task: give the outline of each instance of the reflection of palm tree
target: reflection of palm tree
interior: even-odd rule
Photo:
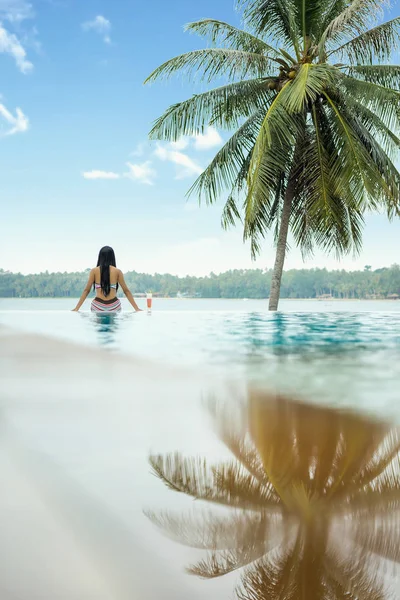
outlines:
[[[248,419],[246,427],[233,426],[229,413],[216,408],[215,415],[220,437],[235,457],[233,461],[210,467],[205,460],[172,455],[150,457],[153,469],[169,488],[203,501],[221,505],[230,511],[226,518],[202,512],[199,518],[174,516],[168,513],[148,513],[149,517],[169,535],[182,543],[209,551],[207,557],[189,568],[189,572],[205,578],[217,577],[243,567],[242,582],[237,592],[239,598],[252,600],[265,599],[382,600],[386,597],[380,570],[385,560],[400,562],[399,532],[388,524],[389,513],[392,519],[400,507],[400,437],[397,429],[351,414],[297,403],[281,398],[271,399],[252,393],[246,411]]]

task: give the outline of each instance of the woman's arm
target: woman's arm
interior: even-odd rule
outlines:
[[[91,290],[93,284],[95,280],[95,269],[92,269],[89,275],[88,281],[85,287],[81,297],[78,303],[74,309],[72,310],[77,312],[80,308],[86,299]]]
[[[132,294],[127,286],[122,273],[119,269],[118,272],[118,282],[121,286],[126,297],[136,312],[141,311],[141,310],[136,303],[134,299]]]

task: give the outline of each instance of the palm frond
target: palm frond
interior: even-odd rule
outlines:
[[[287,174],[290,169],[296,139],[301,135],[303,119],[301,114],[291,114],[286,110],[285,105],[289,100],[291,83],[287,83],[272,102],[265,117],[253,150],[248,177],[248,189],[245,204],[245,219],[244,238],[251,240],[252,257],[256,256],[260,249],[260,237],[264,236],[270,223],[270,212],[272,204],[275,200],[277,187],[282,178],[282,174]]]
[[[290,87],[293,83],[289,80],[283,87],[275,97],[269,107],[264,119],[258,136],[256,142],[253,154],[253,161],[251,167],[251,174],[256,173],[263,154],[271,145],[274,136],[280,141],[287,143],[293,142],[295,138],[292,129],[296,122],[293,117],[285,109],[291,98]]]
[[[284,188],[282,184],[286,177],[285,173],[281,166],[285,159],[289,162],[292,160],[293,153],[287,147],[286,152],[280,148],[278,159],[276,162],[275,157],[270,151],[262,157],[259,168],[259,179],[253,186],[251,195],[248,190],[244,205],[244,226],[243,237],[244,241],[250,240],[251,248],[251,255],[254,260],[261,251],[261,244],[268,231],[275,225],[275,239],[278,230],[280,221],[279,216],[283,198]],[[250,173],[250,167],[249,165],[248,178]]]
[[[296,577],[299,571],[300,547],[296,544],[280,550],[269,557],[259,561],[253,568],[246,569],[241,579],[241,584],[237,591],[238,600],[262,600],[266,599],[277,600],[281,598],[287,600],[294,600],[300,597],[300,591],[296,589]],[[313,597],[311,592],[308,588],[309,597]]]
[[[267,539],[273,537],[282,525],[282,522],[261,513],[244,512],[234,514],[228,517],[219,517],[211,512],[202,511],[198,513],[183,515],[177,515],[168,511],[156,512],[146,510],[145,514],[150,521],[172,540],[190,547],[212,551],[223,550],[241,549],[245,544],[251,544],[252,540],[258,537],[261,545],[266,543]]]
[[[367,202],[368,198],[373,204],[375,195],[382,183],[382,178],[380,174],[375,168],[368,153],[351,126],[349,122],[349,117],[344,106],[339,106],[326,92],[324,95],[327,100],[331,116],[330,124],[331,129],[335,136],[336,143],[338,150],[336,156],[335,166],[332,167],[332,176],[337,183],[345,186],[352,185],[353,192],[357,207],[362,210],[368,206]]]
[[[243,164],[254,146],[265,113],[265,109],[258,109],[250,118],[245,121],[222,148],[218,152],[210,164],[194,183],[188,193],[190,195],[194,193],[198,195],[199,199],[204,196],[207,203],[211,203],[215,202],[223,190],[236,187],[238,175],[240,174]]]
[[[280,48],[279,51],[282,56],[288,61],[287,65],[296,65],[297,63],[297,58],[295,58],[282,48]]]
[[[296,243],[301,249],[304,257],[306,257],[313,253],[316,246],[328,254],[333,253],[337,259],[351,253],[355,256],[361,252],[362,246],[362,234],[364,226],[363,212],[355,206],[351,206],[345,198],[338,196],[331,196],[328,215],[322,204],[315,203],[306,197],[304,203],[295,209],[292,219],[292,232]]]
[[[246,544],[239,548],[226,550],[227,551],[209,553],[206,559],[202,560],[186,569],[188,573],[204,579],[210,579],[229,574],[238,569],[245,567],[261,558],[269,549],[265,539],[258,542],[254,539],[248,539]]]
[[[312,39],[317,39],[318,31],[325,7],[325,2],[309,2],[306,0],[292,0],[292,10],[297,24],[297,28],[300,33],[303,40],[303,51],[307,52],[307,46]]]
[[[385,2],[381,0],[353,0],[345,6],[344,10],[331,21],[327,26],[321,37],[318,47],[318,53],[321,57],[324,52],[327,41],[334,43],[346,36],[352,36],[363,33],[366,23],[370,22],[372,19],[376,19],[378,15],[382,13],[382,6]]]
[[[305,109],[307,104],[313,104],[318,96],[326,89],[336,85],[341,75],[338,69],[326,64],[323,65],[306,63],[300,66],[296,77],[291,83],[287,93],[282,100],[283,105],[289,113],[298,113]]]
[[[247,177],[251,162],[252,150],[243,162],[226,203],[223,209],[221,219],[221,224],[224,229],[227,229],[235,224],[238,219],[243,224],[242,212],[238,205],[239,197],[247,184]]]
[[[339,503],[344,496],[348,499],[346,504],[351,507],[351,511],[358,511],[364,508],[367,514],[374,514],[378,505],[395,508],[394,503],[400,509],[400,441],[398,429],[393,428],[385,428],[380,432],[375,432],[373,444],[369,448],[368,452],[363,453],[361,463],[358,470],[354,472],[351,479],[347,481],[341,497],[339,496]]]
[[[400,488],[398,475],[396,480],[391,479],[381,482],[374,482],[373,487],[369,486],[364,490],[360,489],[357,493],[349,494],[346,499],[348,509],[347,514],[351,515],[354,520],[363,520],[366,526],[370,523],[374,524],[378,520],[384,519],[388,512],[397,517],[400,509]],[[344,493],[339,499],[338,506],[339,515],[341,506],[343,509],[343,503]]]
[[[243,119],[249,117],[262,108],[266,111],[273,97],[272,92],[267,87],[268,79],[263,78],[243,81],[222,86],[194,96],[187,100],[171,106],[153,125],[149,135],[151,139],[159,139],[171,141],[175,141],[182,136],[204,133],[205,128],[210,124],[220,128],[227,128],[239,125]]]
[[[353,139],[353,150],[358,149],[357,153],[359,161],[357,168],[362,166],[364,171],[363,182],[367,194],[364,199],[364,207],[373,210],[384,208],[387,210],[389,218],[399,213],[400,175],[387,153],[380,144],[381,138],[393,151],[396,141],[396,135],[385,135],[384,124],[380,126],[381,135],[376,136],[374,131],[379,127],[380,121],[376,116],[374,121],[367,110],[349,110],[355,104],[354,98],[350,99],[339,91],[336,98],[336,107],[346,123],[346,127],[351,134],[347,139]]]
[[[390,219],[395,214],[400,215],[400,175],[397,169],[379,143],[367,128],[357,119],[353,117],[348,120],[361,143],[364,147],[366,151],[372,159],[372,163],[369,170],[370,176],[373,171],[374,173],[373,177],[376,182],[376,188],[372,199],[370,199],[370,208],[374,210],[380,206],[386,208]]]
[[[342,14],[345,9],[349,4],[349,0],[328,0],[324,5],[323,14],[321,17],[319,26],[318,31],[315,37],[316,43],[320,41],[323,34],[330,24],[338,17]]]
[[[397,155],[400,148],[400,139],[375,113],[352,96],[347,93],[344,99],[343,97],[343,103],[345,103],[360,122],[374,137],[377,142],[381,145],[384,151],[392,161]]]
[[[266,555],[278,547],[284,540],[288,540],[296,530],[296,525],[281,520],[267,519],[262,515],[257,518],[253,518],[244,528],[241,524],[236,531],[236,539],[234,544],[229,548],[223,551],[216,551],[210,552],[206,558],[193,565],[187,569],[189,573],[208,579],[221,576],[260,560]],[[232,527],[236,526],[232,523]]]
[[[240,210],[237,205],[237,202],[234,197],[230,195],[227,200],[222,211],[221,218],[221,225],[224,230],[227,230],[231,227],[235,226],[238,221],[242,222]]]
[[[251,246],[251,255],[254,260],[261,251],[261,243],[268,232],[272,229],[275,243],[277,243],[280,229],[281,215],[285,193],[286,175],[282,172],[277,174],[277,180],[274,194],[269,198],[265,198],[265,202],[259,204],[259,206],[256,218],[247,218],[244,223],[244,233],[243,235],[244,241],[250,240]],[[245,202],[245,208],[248,203],[247,198]]]
[[[324,569],[329,587],[332,589],[337,590],[339,594],[336,598],[349,598],[349,600],[356,600],[363,598],[370,600],[387,600],[387,594],[382,582],[379,581],[374,573],[370,573],[366,567],[366,554],[361,552],[355,553],[351,561],[346,560],[339,552],[330,551],[326,553],[323,559]]]
[[[363,196],[363,183],[354,179],[354,174],[357,170],[357,165],[348,168],[347,161],[354,160],[354,153],[349,156],[342,149],[343,140],[342,136],[343,130],[338,131],[326,120],[322,107],[314,106],[312,112],[315,128],[307,143],[302,154],[304,165],[298,178],[296,196],[299,200],[296,204],[291,224],[296,243],[307,253],[311,252],[314,244],[329,252],[333,251],[339,256],[351,252],[358,254],[361,248],[364,220],[362,214],[366,200]],[[337,106],[344,115],[351,132],[350,138],[361,153],[361,163],[368,181],[374,181],[374,192],[370,191],[372,201],[371,208],[377,207],[379,203],[387,208],[390,214],[395,214],[398,209],[399,176],[395,167],[379,144],[380,138],[392,148],[397,147],[396,138],[385,126],[374,113],[359,104],[351,97],[346,95]],[[345,112],[349,104],[352,110]]]
[[[334,208],[336,219],[331,221],[327,226],[322,219],[318,222],[318,211],[314,212],[313,227],[314,245],[328,253],[334,253],[336,258],[339,259],[346,255],[351,253],[355,256],[359,255],[362,250],[363,231],[365,223],[362,211],[355,206],[351,206],[340,197],[335,197],[332,202]]]
[[[206,48],[208,49],[195,50],[176,57],[169,60],[153,71],[145,81],[145,84],[154,82],[157,79],[166,79],[179,72],[187,80],[193,76],[198,77],[200,72],[202,72],[201,80],[209,83],[214,79],[218,79],[224,77],[235,80],[250,77],[263,77],[271,66],[272,62],[270,58],[262,54],[227,48]]]
[[[238,9],[243,11],[243,22],[257,35],[271,39],[283,41],[286,46],[294,48],[298,57],[300,55],[298,42],[301,37],[301,30],[298,26],[296,21],[294,8],[292,0],[237,0]]]
[[[262,462],[255,446],[248,432],[247,419],[247,410],[245,405],[240,402],[236,405],[237,411],[235,412],[230,404],[229,411],[229,418],[227,418],[228,412],[226,406],[219,404],[213,400],[209,405],[209,409],[216,427],[218,437],[230,451],[233,455],[256,480],[270,488],[270,483],[263,468]]]
[[[331,176],[332,148],[327,139],[326,125],[317,108],[313,105],[312,118],[314,127],[308,143],[302,154],[304,165],[300,172],[297,182],[298,189],[296,196],[303,199],[299,204],[300,209],[295,208],[292,220],[292,230],[296,241],[303,250],[308,253],[312,252],[314,244],[328,252],[334,251],[337,256],[360,250],[361,241],[361,232],[362,218],[355,204],[350,188],[341,190],[341,196],[335,191],[336,185]]]
[[[290,512],[294,499],[294,493],[296,486],[304,492],[304,496],[312,497],[314,483],[310,474],[310,466],[314,462],[313,449],[317,444],[315,439],[313,425],[319,423],[321,430],[317,435],[323,446],[322,435],[327,426],[330,412],[318,411],[312,412],[307,405],[297,404],[293,406],[285,397],[280,396],[272,397],[267,400],[263,394],[253,392],[249,400],[249,414],[250,432],[269,480],[285,506]],[[323,490],[317,490],[321,494]]]
[[[232,188],[229,196],[222,211],[221,222],[223,229],[227,230],[231,226],[235,225],[238,219],[243,224],[242,212],[238,205],[239,197],[247,184],[247,177],[251,161],[252,151],[251,151],[243,162]]]
[[[301,187],[306,174],[312,174],[312,168],[309,172],[309,161],[308,154],[312,146],[315,146],[310,125],[305,126],[303,137],[299,153],[300,161],[298,172],[298,177],[295,183],[295,196],[296,200],[292,205],[292,210],[290,218],[290,225],[292,234],[296,243],[301,251],[303,258],[309,257],[313,255],[314,243],[313,236],[312,221],[309,212],[309,201],[305,192],[304,188]],[[324,197],[324,194],[318,196],[318,200]],[[310,186],[308,191],[312,193],[313,188]]]
[[[397,519],[382,519],[379,523],[373,522],[369,525],[365,523],[365,514],[363,517],[363,527],[358,527],[353,533],[353,543],[355,544],[356,552],[363,555],[367,558],[381,558],[399,564],[400,562],[400,547],[398,541],[398,530]],[[393,510],[392,506],[387,505],[387,509]],[[396,506],[399,507],[399,501]]]
[[[269,55],[273,56],[278,54],[278,50],[261,39],[246,31],[237,28],[227,23],[218,20],[210,19],[203,19],[186,25],[185,30],[191,33],[195,33],[201,36],[209,38],[213,45],[219,44],[225,47],[263,55]]]
[[[395,133],[400,131],[400,92],[396,91],[375,83],[364,81],[350,77],[345,76],[340,80],[346,94],[352,95],[352,98],[367,107],[376,114],[387,127],[392,129]]]
[[[290,223],[292,233],[296,246],[300,249],[303,260],[312,257],[314,253],[314,234],[313,223],[309,213],[307,204],[304,200],[299,198],[293,205]]]
[[[331,500],[344,486],[345,481],[348,490],[352,489],[352,481],[358,477],[372,456],[379,452],[379,447],[387,435],[388,427],[384,424],[348,413],[344,414],[333,410],[321,407],[312,407],[306,404],[294,403],[282,396],[278,395],[267,398],[262,393],[253,391],[249,399],[249,419],[251,435],[263,462],[264,469],[278,492],[282,488],[290,493],[294,481],[302,482],[310,494],[316,491],[319,498],[325,497]],[[390,451],[390,446],[380,446],[386,456]],[[314,465],[314,475],[310,475],[310,469]]]
[[[160,455],[150,457],[150,463],[154,472],[166,485],[170,489],[184,493],[196,499],[223,505],[242,508],[261,507],[268,507],[278,511],[282,508],[270,488],[262,485],[250,475],[238,464],[224,464],[219,466],[209,467],[206,460],[195,458],[185,458],[178,454],[164,456]]]
[[[370,67],[374,59],[381,61],[386,60],[391,57],[393,50],[398,44],[400,33],[400,16],[391,20],[372,28],[367,31],[360,34],[338,47],[329,51],[328,56],[333,54],[343,58],[347,58],[351,63],[356,63],[356,65],[370,63]]]
[[[267,508],[271,511],[281,512],[283,508],[281,500],[270,481],[266,478],[260,482],[245,468],[239,462],[229,462],[213,468],[214,482],[217,489],[222,493],[233,499],[234,503],[242,508],[249,507],[262,507]]]
[[[268,212],[268,219],[265,223],[265,232],[273,228],[275,246],[278,243],[283,206],[286,192],[286,184],[287,178],[283,172],[282,172],[277,183],[274,199]],[[256,239],[260,235],[263,237],[261,229],[258,233],[256,229],[252,236],[252,241]]]
[[[397,91],[400,91],[400,66],[396,65],[356,65],[354,66],[347,66],[345,69],[348,75],[354,78],[359,79],[387,88]]]
[[[399,477],[400,475],[400,443],[399,430],[390,428],[377,447],[370,459],[366,463],[360,475],[363,488],[367,485],[376,490],[379,489],[384,495],[384,491],[380,486],[383,484],[392,491],[400,491]]]

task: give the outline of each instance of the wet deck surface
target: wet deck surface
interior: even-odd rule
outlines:
[[[178,518],[199,507],[188,495],[170,490],[150,472],[149,456],[179,452],[181,457],[199,456],[210,465],[233,458],[210,419],[210,411],[204,408],[212,397],[227,405],[226,421],[222,412],[222,429],[229,435],[234,402],[243,397],[250,406],[252,391],[246,391],[242,383],[218,379],[202,370],[173,368],[126,356],[2,328],[0,332],[0,487],[0,600],[160,600],[232,599],[240,576],[239,571],[207,581],[186,574],[184,567],[204,557],[205,553],[169,540],[151,522],[144,511],[174,511]],[[288,491],[316,489],[310,473],[323,455],[334,456],[327,445],[347,440],[335,469],[317,491],[327,513],[321,513],[329,517],[333,544],[338,544],[338,556],[346,560],[338,575],[349,572],[366,590],[380,572],[393,593],[382,598],[398,598],[398,577],[393,564],[400,563],[398,511],[391,508],[400,506],[399,430],[395,424],[384,425],[375,420],[344,412],[285,400],[268,402],[268,394],[262,392],[261,410],[253,424],[253,440],[258,457],[275,457],[269,466],[276,481],[287,469]],[[354,500],[363,502],[363,474],[345,458],[352,455],[361,466],[370,456],[381,456],[376,443],[386,438],[394,449],[388,464],[392,486],[389,511],[378,497],[381,513],[368,512],[368,504],[363,504],[363,517],[341,518]],[[329,516],[331,508],[325,499],[331,485],[343,485],[343,505]],[[255,538],[243,538],[242,525],[228,533],[244,554]],[[295,493],[291,500],[301,503],[290,518],[302,519],[305,495]],[[238,507],[244,516],[254,498],[245,493]],[[227,516],[226,510],[207,502],[213,511],[212,519]],[[354,554],[354,530],[363,542]],[[171,477],[179,476],[180,457],[172,468]],[[272,412],[263,418],[264,399]],[[334,459],[321,468],[329,475]],[[375,553],[377,543],[388,560]],[[353,496],[357,480],[361,497]],[[286,535],[294,532],[291,519]],[[205,519],[204,534],[212,521]],[[241,477],[231,479],[233,489]],[[323,548],[312,560],[325,555]],[[171,470],[161,457],[162,468]],[[261,593],[257,598],[276,597]],[[261,461],[256,470],[267,468]],[[225,490],[231,498],[229,484]]]
[[[195,372],[174,370],[118,355],[4,329],[0,332],[1,430],[0,475],[2,493],[0,497],[0,564],[1,598],[68,600],[154,598],[204,598],[205,588],[212,597],[210,586],[183,573],[190,551],[163,538],[143,514],[143,509],[188,506],[162,487],[150,471],[148,456],[151,449],[159,452],[181,450],[216,454],[221,451],[219,444],[205,426],[201,404],[202,394],[211,385]],[[214,583],[216,598],[224,588],[228,597],[231,585],[226,581]]]

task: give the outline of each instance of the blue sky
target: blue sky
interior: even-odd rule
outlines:
[[[189,96],[200,88],[178,79],[143,87],[143,81],[154,68],[171,57],[203,45],[201,39],[182,31],[185,23],[205,17],[211,17],[239,24],[232,0],[180,0],[143,2],[129,0],[0,0],[0,57],[2,76],[0,91],[0,141],[2,217],[0,268],[24,272],[81,270],[94,264],[100,246],[107,244],[115,248],[119,265],[124,270],[200,274],[223,271],[232,268],[273,267],[274,253],[271,239],[266,240],[260,259],[255,263],[251,261],[249,247],[243,245],[240,229],[224,232],[220,229],[220,206],[198,208],[194,200],[186,202],[185,193],[201,169],[205,167],[221,143],[220,134],[211,130],[204,138],[187,140],[176,147],[146,142],[152,122],[171,104]],[[318,253],[304,265],[299,252],[292,248],[285,267],[363,268],[366,263],[378,268],[400,260],[400,221],[389,224],[384,215],[368,216],[362,256],[354,260],[350,257],[339,262]],[[400,14],[398,3],[388,16]]]

